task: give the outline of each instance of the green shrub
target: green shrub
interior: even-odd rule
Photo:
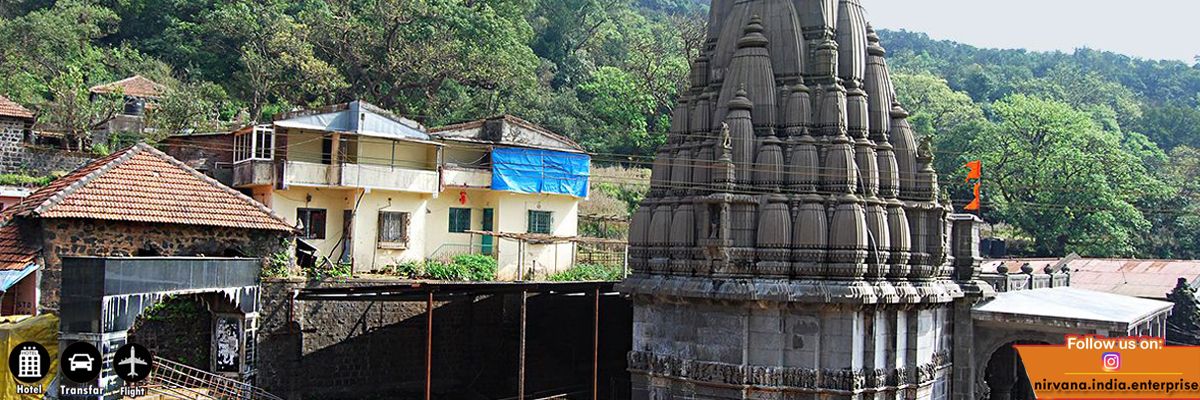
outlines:
[[[616,281],[624,278],[624,273],[622,267],[596,264],[578,264],[578,265],[551,275],[547,280],[560,282],[569,281]]]
[[[490,256],[475,254],[465,254],[456,256],[452,258],[452,265],[456,265],[464,271],[466,279],[470,281],[494,281],[498,267],[496,260]]]
[[[0,185],[9,186],[46,186],[56,178],[50,176],[44,176],[38,177],[19,174],[0,174]]]
[[[348,278],[352,276],[352,265],[349,263],[336,263],[330,264],[326,263],[326,264],[311,268],[305,270],[305,274],[312,279],[343,278]]]
[[[436,280],[451,281],[460,281],[467,280],[468,273],[464,265],[460,264],[447,263],[435,260],[430,260],[425,263],[425,277]]]
[[[422,276],[425,272],[425,266],[422,261],[404,261],[400,263],[387,266],[383,272],[386,274],[404,278],[414,279]]]

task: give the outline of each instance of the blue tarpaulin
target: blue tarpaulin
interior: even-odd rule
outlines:
[[[0,291],[8,291],[13,286],[20,281],[37,270],[37,265],[32,263],[20,270],[6,270],[0,271]]]
[[[492,189],[522,193],[564,194],[583,198],[588,196],[588,181],[590,174],[590,157],[583,154],[537,149],[513,148],[496,148],[492,154],[493,173],[492,178]]]

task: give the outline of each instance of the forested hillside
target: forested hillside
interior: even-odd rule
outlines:
[[[1200,186],[1197,182],[1200,166],[1200,68],[1173,61],[1151,61],[1083,48],[1072,53],[982,49],[946,41],[936,41],[921,33],[884,31],[880,37],[887,46],[900,100],[912,113],[913,124],[921,135],[933,135],[937,148],[937,166],[959,205],[971,196],[961,182],[967,160],[984,160],[984,217],[990,221],[1003,222],[1016,229],[1005,236],[1030,239],[1035,255],[1059,255],[1074,251],[1085,255],[1195,258],[1200,256]]]
[[[140,73],[171,88],[149,119],[158,135],[219,129],[238,123],[266,120],[282,110],[362,99],[432,126],[502,113],[513,113],[575,138],[594,153],[597,162],[641,167],[664,138],[670,112],[685,84],[690,62],[703,44],[706,6],[702,0],[17,0],[0,2],[0,93],[39,112],[40,126],[60,130],[88,149],[86,130],[101,121],[114,104],[89,99],[88,87]],[[918,132],[935,138],[941,183],[959,207],[969,199],[961,166],[968,160],[984,160],[984,218],[1002,224],[996,234],[1030,243],[1027,251],[1044,256],[1078,252],[1089,255],[1200,258],[1200,69],[1180,62],[1149,61],[1085,49],[1070,54],[980,49],[907,32],[881,31],[901,101],[909,110]],[[634,174],[594,179],[623,201],[636,202],[645,183],[628,178]]]
[[[687,72],[689,55],[695,53],[702,40],[706,9],[694,0],[311,0],[298,2],[277,0],[14,0],[0,3],[0,93],[43,113],[43,122],[77,135],[105,113],[87,102],[86,87],[138,73],[174,88],[158,120],[163,132],[210,128],[212,120],[263,120],[289,108],[362,99],[432,126],[502,113],[514,113],[575,137],[590,149],[607,152],[648,154],[661,140],[670,108]]]

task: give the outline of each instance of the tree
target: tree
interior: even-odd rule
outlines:
[[[1137,238],[1149,230],[1150,224],[1136,205],[1146,196],[1147,189],[1160,188],[1162,184],[1149,175],[1139,159],[1123,150],[1121,133],[1105,130],[1089,115],[1060,102],[1014,94],[993,104],[996,122],[981,132],[970,144],[970,154],[983,160],[988,169],[989,189],[987,195],[996,216],[1033,236],[1039,254],[1061,256],[1073,251],[1086,256],[1106,257],[1135,254]]]
[[[39,123],[64,132],[64,144],[68,150],[84,150],[90,147],[90,133],[113,118],[124,104],[123,94],[119,93],[90,95],[84,81],[83,74],[78,68],[70,67],[49,83],[51,100],[41,106],[43,111],[39,116]]]
[[[271,117],[262,114],[265,107],[274,103],[309,106],[333,102],[329,95],[347,85],[334,66],[317,56],[309,37],[310,28],[285,12],[286,3],[271,1],[262,2],[246,0],[239,0],[217,7],[206,21],[208,31],[231,37],[229,43],[238,45],[229,53],[238,54],[242,69],[234,75],[236,82],[234,89],[247,101],[250,116],[256,120]]]
[[[652,114],[656,105],[654,97],[640,90],[637,79],[623,70],[613,67],[600,67],[589,80],[580,86],[580,93],[586,104],[604,124],[605,130],[588,136],[585,142],[593,148],[603,148],[618,152],[643,153],[651,151],[663,142],[662,137],[650,136],[648,116]]]
[[[170,136],[185,133],[192,131],[219,128],[216,124],[220,119],[221,103],[226,97],[224,90],[219,86],[209,82],[182,83],[177,87],[169,89],[160,99],[156,101],[153,109],[147,111],[146,118],[146,125],[154,132],[146,138],[153,143]]]
[[[1156,199],[1145,206],[1159,211],[1149,215],[1154,226],[1152,234],[1145,237],[1144,251],[1154,257],[1163,258],[1195,259],[1200,257],[1200,183],[1195,178],[1200,175],[1200,150],[1186,146],[1178,146],[1170,152],[1169,159],[1156,170],[1171,192]]]
[[[1168,318],[1167,340],[1173,343],[1188,345],[1200,345],[1200,301],[1197,297],[1197,291],[1189,285],[1188,279],[1180,277],[1176,287],[1167,295],[1167,299],[1174,304],[1171,314]]]
[[[360,98],[428,123],[439,123],[462,117],[474,118],[506,111],[511,108],[513,100],[521,97],[538,84],[535,72],[540,63],[528,45],[534,34],[525,18],[531,6],[529,1],[491,0],[466,2],[383,0],[341,0],[326,2],[300,14],[301,20],[310,27],[318,55],[336,67],[349,85],[338,93],[344,98]]]

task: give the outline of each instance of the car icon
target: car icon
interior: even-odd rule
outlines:
[[[91,371],[92,367],[93,359],[90,354],[83,353],[73,354],[70,360],[68,368],[72,371],[76,371],[80,370],[87,371]]]

